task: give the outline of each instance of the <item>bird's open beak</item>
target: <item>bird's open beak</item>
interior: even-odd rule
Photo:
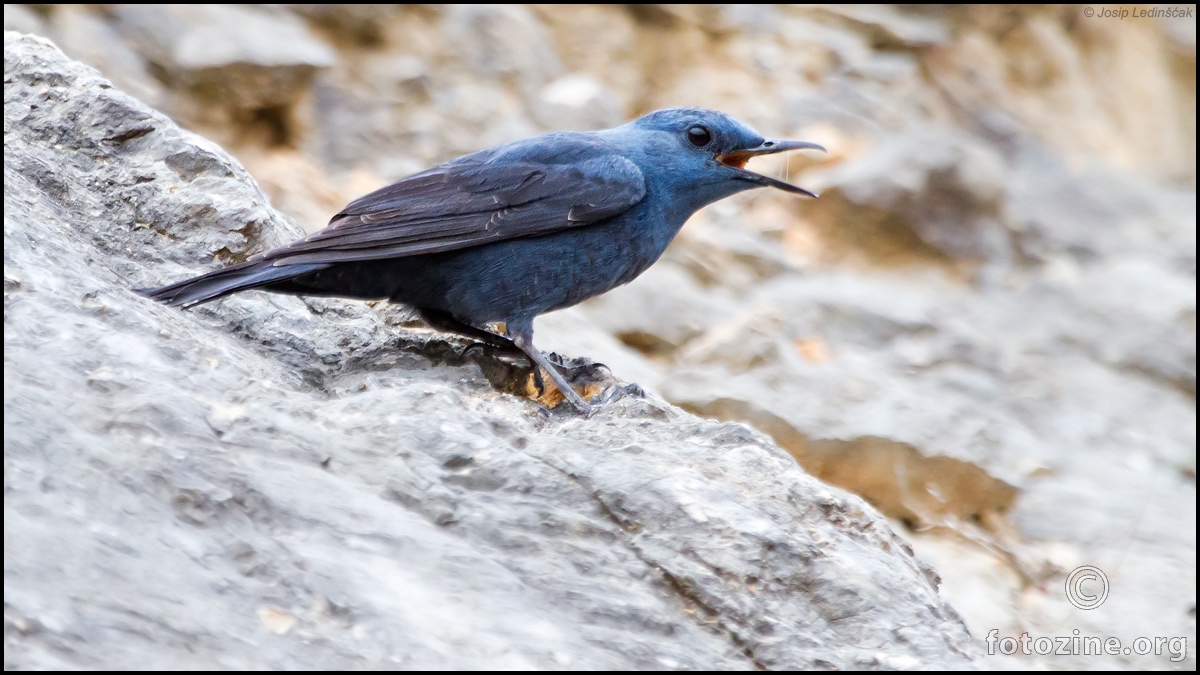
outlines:
[[[806,196],[817,197],[815,193],[779,180],[744,169],[745,165],[752,157],[800,149],[813,149],[825,152],[825,148],[817,144],[803,141],[779,140],[767,140],[757,146],[752,148],[733,151],[716,157],[717,161],[738,171],[738,178],[763,185]]]

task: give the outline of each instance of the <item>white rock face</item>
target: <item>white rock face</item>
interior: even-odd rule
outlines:
[[[273,210],[242,167],[216,146],[179,128],[41,39],[5,33],[5,668],[655,668],[972,667],[978,654],[957,614],[937,597],[936,578],[863,500],[815,480],[772,441],[742,425],[699,419],[652,397],[623,396],[589,421],[542,411],[535,403],[498,391],[528,373],[427,333],[396,328],[397,314],[378,312],[361,303],[246,294],[189,313],[156,305],[129,290],[184,276],[299,235]]]

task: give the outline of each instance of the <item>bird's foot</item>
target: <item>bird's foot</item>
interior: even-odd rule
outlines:
[[[596,380],[607,376],[612,371],[605,364],[593,361],[586,357],[567,357],[551,351],[546,357],[550,362],[559,367],[560,372],[564,372],[573,380]],[[606,373],[600,373],[602,369]]]
[[[609,384],[605,387],[603,383],[592,383],[583,387],[584,396],[579,396],[575,389],[571,392],[576,396],[568,396],[560,389],[553,390],[562,394],[562,398],[552,404],[539,395],[538,400],[544,404],[543,412],[550,413],[561,408],[564,401],[570,404],[569,408],[575,413],[585,418],[589,418],[609,405],[617,401],[628,398],[644,399],[648,395],[637,383],[621,384]]]
[[[557,403],[551,404],[539,398],[538,413],[544,418],[557,417],[579,417],[585,419],[589,419],[604,408],[604,404],[593,404],[581,399],[576,402],[565,396],[559,398],[552,393],[551,398],[558,398]]]
[[[541,411],[543,415],[550,415],[561,409],[567,410],[571,414],[577,415],[586,419],[605,409],[611,404],[623,399],[630,398],[644,399],[647,395],[643,389],[635,383],[621,385],[610,385],[597,395],[588,400],[580,398],[580,402],[575,402],[570,398],[565,396],[555,404],[550,406],[543,405]],[[562,406],[563,401],[569,402],[569,406]]]
[[[623,385],[613,385],[608,387],[596,400],[596,404],[603,406],[618,400],[626,398],[633,398],[644,399],[647,395],[644,389],[635,383],[630,383]]]
[[[534,369],[533,383],[537,390],[536,399],[544,405],[555,408],[565,399],[576,412],[588,418],[603,407],[603,403],[595,404],[587,402],[599,396],[604,397],[608,389],[612,389],[613,380],[610,370],[603,364],[594,362],[584,357],[567,358],[553,352],[545,357],[556,373],[547,368],[546,373],[556,386],[547,392],[540,367]]]
[[[593,383],[582,384],[576,390],[575,382],[561,376],[555,377],[556,373],[548,373],[553,386],[548,386],[542,375],[540,368],[535,368],[532,377],[532,390],[529,395],[548,411],[562,409],[564,403],[569,404],[565,407],[589,418],[602,407],[591,404],[588,400],[600,393],[600,385]]]

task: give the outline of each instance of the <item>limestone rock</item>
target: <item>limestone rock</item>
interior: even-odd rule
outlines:
[[[816,481],[770,440],[746,427],[696,418],[653,398],[620,397],[591,420],[544,412],[530,401],[497,391],[485,377],[507,367],[489,356],[464,356],[460,344],[405,328],[361,303],[246,294],[190,312],[160,306],[132,293],[129,288],[172,280],[294,237],[299,232],[276,214],[238,163],[214,145],[182,130],[41,39],[5,33],[5,494],[6,668],[631,668],[970,667],[977,654],[959,618],[936,594],[936,578],[863,500]]]

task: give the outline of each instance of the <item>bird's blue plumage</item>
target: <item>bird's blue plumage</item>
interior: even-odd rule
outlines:
[[[511,342],[547,371],[575,406],[585,405],[532,344],[532,321],[537,315],[573,305],[635,279],[659,258],[686,220],[701,207],[746,189],[769,186],[803,194],[810,192],[742,169],[749,156],[818,146],[809,143],[767,140],[738,120],[710,109],[676,108],[657,111],[617,128],[594,132],[560,132],[517,141],[477,152],[414,175],[355,200],[333,218],[327,228],[293,244],[259,254],[243,263],[144,294],[174,305],[189,306],[251,288],[287,293],[372,299],[385,298],[415,306],[438,325],[479,337],[486,323],[505,322]]]

